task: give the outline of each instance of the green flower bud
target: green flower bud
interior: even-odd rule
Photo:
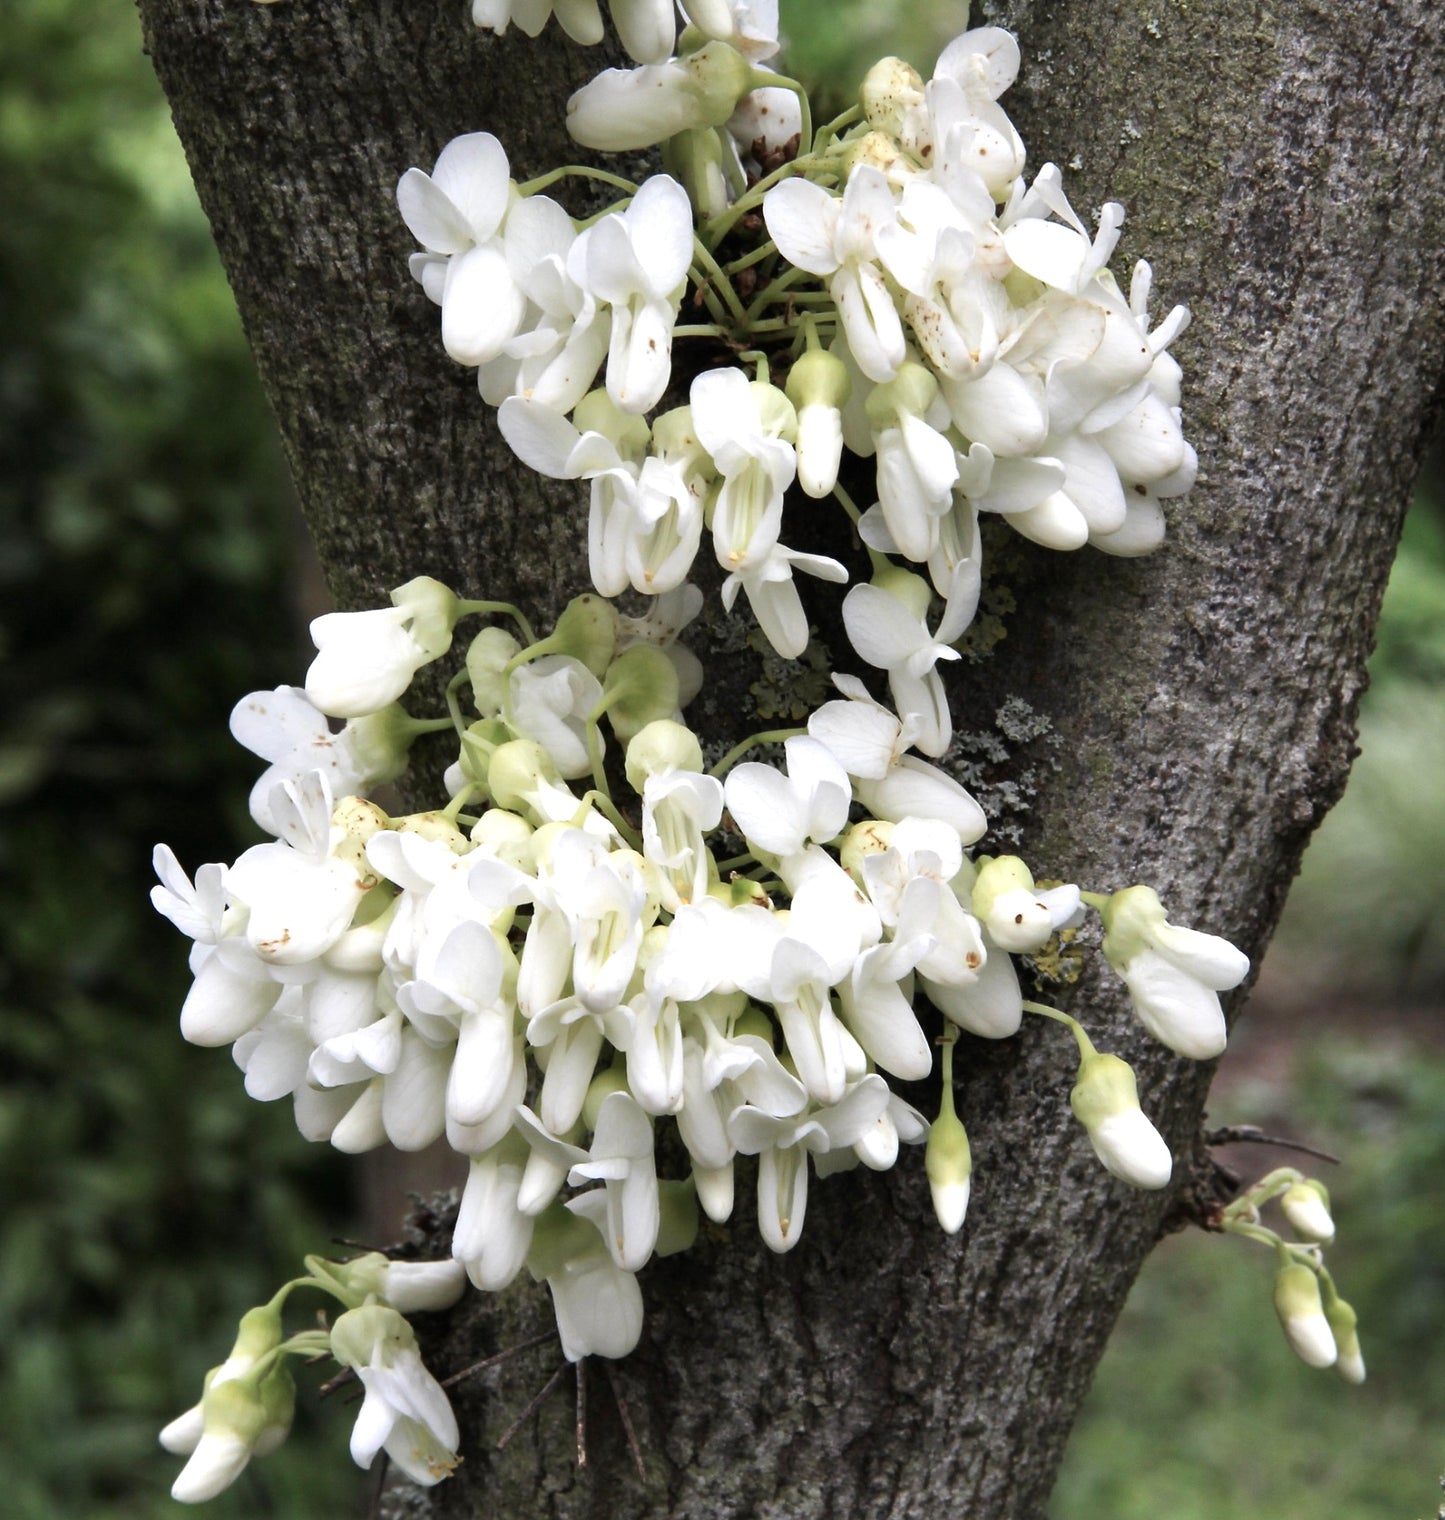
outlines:
[[[785,394],[796,409],[814,405],[841,409],[848,399],[852,387],[847,366],[837,355],[821,348],[809,348],[794,363],[785,382]]]
[[[735,1017],[732,1034],[735,1039],[749,1034],[763,1040],[771,1047],[775,1044],[775,1024],[762,1009],[750,1003]]]
[[[411,746],[416,737],[416,725],[399,704],[393,703],[379,711],[348,720],[344,731],[353,760],[372,786],[394,781],[406,771]]]
[[[594,593],[585,593],[570,601],[555,625],[552,635],[545,642],[546,652],[567,655],[577,659],[598,679],[602,679],[615,655],[619,615],[611,603]]]
[[[609,721],[618,738],[626,743],[657,720],[670,717],[678,708],[679,686],[676,667],[666,653],[656,645],[643,643],[631,646],[618,655],[607,669],[603,683],[604,700]]]
[[[1309,1366],[1323,1368],[1335,1363],[1338,1353],[1330,1325],[1324,1313],[1317,1275],[1309,1266],[1299,1262],[1293,1262],[1282,1267],[1277,1274],[1274,1289],[1274,1304],[1286,1337],[1295,1353]]]
[[[1336,1372],[1347,1382],[1358,1385],[1365,1381],[1366,1371],[1357,1332],[1357,1315],[1353,1308],[1336,1293],[1331,1283],[1324,1299],[1324,1312],[1337,1349],[1337,1358],[1334,1364]]]
[[[875,130],[845,142],[840,155],[845,174],[850,174],[859,166],[875,167],[886,175],[899,166],[911,173],[917,173],[917,166],[905,157],[894,138],[885,132]]]
[[[722,145],[717,127],[694,127],[675,134],[662,144],[663,169],[683,186],[698,216],[705,219],[723,212],[730,202],[729,185]]]
[[[345,1367],[358,1368],[387,1361],[387,1354],[402,1351],[420,1352],[415,1335],[406,1318],[395,1309],[381,1303],[372,1303],[348,1310],[338,1317],[331,1329],[330,1342],[332,1356]],[[378,1347],[384,1347],[385,1351],[379,1355]]]
[[[598,1233],[594,1227],[555,1202],[537,1216],[527,1257],[527,1269],[535,1281],[542,1281],[561,1273],[568,1263],[580,1259],[596,1248]]]
[[[1070,1096],[1072,1110],[1086,1129],[1097,1156],[1110,1172],[1134,1186],[1152,1190],[1166,1186],[1172,1174],[1172,1159],[1168,1146],[1139,1107],[1136,1078],[1129,1064],[1117,1056],[1091,1051],[1081,1058],[1077,1079]]]
[[[936,1215],[946,1234],[956,1234],[964,1224],[971,1188],[972,1161],[970,1145],[963,1125],[950,1105],[938,1117],[930,1127],[925,1153],[925,1167]]]
[[[625,1070],[619,1067],[612,1067],[597,1071],[589,1085],[582,1110],[583,1123],[589,1131],[595,1131],[602,1104],[607,1097],[617,1092],[626,1092],[628,1088]]]
[[[625,773],[629,783],[640,796],[648,776],[673,769],[701,773],[704,768],[701,746],[695,734],[684,725],[669,717],[649,722],[628,741],[625,760]]]
[[[664,1180],[659,1183],[660,1222],[655,1252],[659,1257],[675,1254],[690,1248],[696,1241],[699,1225],[696,1192],[691,1180]]]
[[[915,616],[922,622],[926,617],[933,593],[930,584],[921,577],[891,563],[876,570],[871,577],[872,583],[898,600]]]
[[[489,808],[480,817],[471,832],[471,841],[494,855],[499,859],[530,874],[534,868],[532,841],[534,830],[532,825],[518,814],[501,808]]]
[[[875,386],[870,392],[865,403],[868,420],[876,433],[896,424],[896,419],[905,415],[923,417],[938,397],[939,389],[936,379],[924,366],[908,360],[899,369],[897,376],[891,381]]]
[[[716,127],[724,125],[732,115],[741,99],[768,76],[759,74],[740,53],[723,41],[712,41],[707,46],[679,60],[690,77],[690,92],[696,104],[697,124]]]
[[[454,626],[460,614],[459,601],[448,587],[431,577],[424,576],[415,578],[392,592],[390,598],[394,606],[408,612],[411,638],[426,652],[428,660],[437,658],[449,649]]]
[[[1302,1179],[1289,1187],[1280,1199],[1281,1207],[1289,1224],[1299,1239],[1313,1243],[1326,1244],[1334,1238],[1335,1228],[1329,1210],[1329,1195],[1323,1184],[1312,1179]]]
[[[512,740],[497,747],[492,756],[486,783],[498,807],[525,815],[528,810],[528,797],[537,787],[539,782],[562,785],[555,765],[542,747],[532,740]]]
[[[611,441],[623,457],[639,461],[647,455],[650,439],[650,426],[644,418],[624,411],[617,406],[605,388],[598,388],[588,393],[578,404],[573,413],[574,424],[580,432],[597,432]]]
[[[393,819],[391,827],[398,832],[414,833],[427,840],[445,842],[458,856],[469,853],[471,846],[465,834],[452,818],[439,811],[429,811]]]
[[[466,666],[476,711],[485,718],[494,717],[504,709],[507,693],[506,667],[521,650],[518,640],[502,627],[493,626],[484,629],[474,638],[467,651]]]
[[[1166,913],[1156,892],[1148,886],[1139,885],[1113,893],[1100,911],[1105,931],[1103,946],[1105,956],[1116,969],[1127,964],[1156,941],[1158,929],[1167,922]]]

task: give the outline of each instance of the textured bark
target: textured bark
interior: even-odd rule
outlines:
[[[1186,369],[1186,425],[1204,464],[1198,489],[1173,509],[1167,548],[1144,562],[1045,554],[1013,543],[990,562],[1004,637],[954,671],[955,766],[1037,867],[1101,890],[1148,880],[1182,921],[1226,935],[1257,956],[1268,939],[1309,832],[1342,790],[1382,587],[1436,396],[1444,332],[1445,163],[1437,150],[1445,109],[1445,21],[1435,3],[1015,2],[974,17],[1014,26],[1024,47],[1025,76],[1006,100],[1037,164],[1057,160],[1081,209],[1115,197],[1129,206],[1123,253],[1152,258],[1159,302],[1187,301],[1196,323],[1175,349]],[[648,1458],[647,1484],[633,1476],[605,1379],[593,1369],[588,1469],[573,1467],[571,1398],[554,1394],[500,1456],[491,1447],[551,1368],[542,1349],[458,1389],[468,1460],[456,1479],[415,1504],[427,1516],[934,1516],[943,1511],[1001,1520],[1041,1515],[1069,1426],[1122,1301],[1170,1202],[1133,1193],[1101,1174],[1066,1109],[1072,1064],[1054,1029],[1029,1027],[1014,1041],[961,1045],[959,1104],[974,1140],[977,1177],[968,1226],[955,1241],[939,1238],[919,1163],[815,1186],[801,1245],[781,1260],[761,1249],[743,1188],[734,1225],[643,1274],[649,1319],[640,1350],[617,1370]],[[580,493],[545,487],[508,463],[468,377],[441,356],[435,313],[405,276],[409,242],[390,201],[396,176],[463,130],[497,130],[520,177],[574,156],[558,130],[561,98],[598,60],[558,42],[472,36],[460,5],[429,0],[318,0],[263,8],[229,0],[141,0],[150,46],[221,247],[331,584],[344,604],[366,603],[418,572],[550,610],[585,584]],[[1154,1116],[1188,1162],[1209,1073],[1151,1045],[1131,1024],[1118,990],[1091,970],[1053,991],[1136,1064]],[[737,729],[752,686],[773,692],[780,678],[716,617],[699,651],[725,652],[693,717],[718,739]],[[454,1315],[435,1356],[446,1372],[549,1320],[544,1295],[531,1289]],[[822,599],[815,614],[826,635],[838,625]]]

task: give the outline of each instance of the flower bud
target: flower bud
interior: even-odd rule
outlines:
[[[582,1120],[588,1130],[595,1132],[602,1105],[606,1098],[617,1092],[629,1092],[624,1068],[619,1066],[604,1069],[595,1073],[588,1087],[582,1110]]]
[[[926,99],[923,79],[917,70],[900,58],[890,56],[878,60],[865,75],[860,92],[860,99],[865,116],[871,127],[897,138],[902,136],[905,116],[923,106]]]
[[[1056,930],[1068,922],[1078,910],[1079,890],[1074,885],[1040,891],[1024,861],[1015,856],[1002,856],[982,862],[972,892],[972,911],[983,923],[996,944],[1011,952],[1026,952],[1040,949]]]
[[[676,667],[663,650],[652,644],[634,644],[618,655],[607,670],[603,685],[608,720],[620,740],[628,742],[650,724],[670,716],[678,710],[679,687]]]
[[[1279,1269],[1274,1286],[1274,1305],[1290,1346],[1307,1365],[1319,1368],[1331,1366],[1337,1359],[1337,1347],[1323,1308],[1317,1275],[1313,1269],[1301,1262],[1294,1262]]]
[[[862,863],[868,856],[886,852],[890,847],[895,825],[880,819],[865,819],[850,827],[844,836],[840,849],[840,865],[856,880],[862,881]]]
[[[626,779],[636,792],[641,794],[648,776],[673,769],[701,773],[704,767],[701,746],[695,734],[684,725],[669,718],[656,720],[646,725],[628,742],[625,760]]]
[[[1335,1229],[1329,1210],[1328,1194],[1323,1184],[1311,1179],[1304,1179],[1291,1185],[1280,1199],[1281,1208],[1289,1224],[1299,1239],[1312,1243],[1325,1244],[1334,1239]]]
[[[970,1145],[964,1127],[950,1104],[939,1115],[930,1128],[925,1151],[925,1167],[936,1215],[946,1234],[956,1234],[964,1224],[971,1188],[972,1161]]]
[[[906,416],[924,417],[937,399],[939,392],[938,382],[926,367],[913,361],[902,363],[894,380],[876,385],[867,396],[865,408],[870,424],[876,433],[896,424],[896,419]]]
[[[483,629],[473,640],[466,654],[466,666],[476,710],[484,718],[492,717],[503,711],[507,691],[506,666],[521,649],[519,642],[504,628],[493,626]]]
[[[541,746],[530,740],[514,740],[497,747],[492,757],[487,780],[493,798],[499,807],[526,815],[528,796],[536,790],[539,782],[561,784],[555,766]]]
[[[552,634],[545,642],[548,652],[569,656],[578,660],[598,679],[603,678],[616,652],[618,615],[611,602],[593,593],[586,593],[572,599],[559,617]]]
[[[797,457],[798,479],[805,493],[817,500],[829,494],[836,483],[843,444],[842,408],[849,395],[851,384],[846,364],[836,355],[820,348],[810,348],[794,363],[786,381],[786,395],[797,411]]]
[[[682,185],[699,218],[706,219],[721,214],[731,204],[721,137],[717,128],[698,127],[688,129],[669,138],[663,145],[663,165],[665,172]]]
[[[695,1243],[699,1226],[696,1188],[691,1180],[664,1180],[659,1183],[660,1219],[655,1254],[660,1257],[679,1253],[690,1248]]]
[[[1351,1306],[1337,1295],[1331,1287],[1324,1304],[1325,1315],[1337,1348],[1337,1358],[1334,1364],[1336,1372],[1347,1382],[1358,1385],[1365,1381],[1366,1371],[1357,1334],[1357,1315]]]
[[[1172,1158],[1167,1144],[1139,1107],[1135,1075],[1128,1063],[1115,1055],[1092,1052],[1081,1058],[1078,1076],[1069,1100],[1076,1116],[1085,1127],[1099,1159],[1111,1173],[1134,1186],[1151,1190],[1166,1187],[1172,1174]]]

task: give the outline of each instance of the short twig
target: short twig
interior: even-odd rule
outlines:
[[[496,1450],[501,1451],[505,1448],[530,1417],[534,1414],[546,1397],[557,1385],[565,1373],[568,1364],[565,1360],[552,1375],[500,1439],[497,1443]]]
[[[579,1359],[575,1365],[576,1377],[576,1438],[577,1464],[580,1469],[587,1466],[586,1432],[586,1378],[585,1373],[586,1357]]]
[[[350,1367],[345,1367],[319,1387],[318,1392],[318,1398],[325,1398],[356,1379],[356,1372]]]
[[[1206,1145],[1211,1146],[1245,1143],[1271,1146],[1296,1151],[1336,1165],[1340,1163],[1340,1158],[1330,1153],[1307,1144],[1267,1134],[1258,1127],[1251,1125],[1223,1126],[1207,1133],[1203,1137]]]
[[[519,1354],[553,1339],[556,1332],[545,1332],[505,1349],[467,1367],[441,1380],[440,1385],[444,1388],[448,1388],[468,1377],[502,1363]]]
[[[610,1361],[604,1360],[603,1364],[616,1402],[630,1449],[640,1481],[646,1484],[647,1475],[642,1453],[631,1417],[629,1408],[619,1386]]]

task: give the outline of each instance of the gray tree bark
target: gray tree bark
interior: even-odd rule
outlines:
[[[1445,286],[1445,17],[1433,0],[1217,0],[1217,4],[996,0],[975,17],[1019,32],[1025,73],[1006,101],[1037,163],[1059,161],[1080,209],[1120,198],[1130,211],[1122,253],[1152,259],[1159,301],[1190,304],[1195,325],[1175,349],[1186,370],[1186,427],[1203,461],[1199,487],[1172,510],[1166,549],[1143,562],[1012,549],[993,558],[994,643],[956,671],[951,700],[961,733],[950,760],[1033,864],[1098,889],[1154,883],[1176,918],[1262,952],[1310,831],[1343,789],[1379,598],[1440,386]],[[761,1248],[742,1186],[734,1224],[643,1274],[648,1320],[641,1348],[616,1370],[647,1458],[647,1482],[634,1477],[611,1396],[593,1369],[588,1468],[573,1466],[571,1396],[555,1393],[500,1455],[492,1448],[553,1364],[541,1349],[457,1388],[467,1462],[415,1509],[433,1516],[930,1517],[945,1512],[998,1520],[1041,1516],[1070,1425],[1127,1290],[1171,1207],[1187,1204],[1209,1072],[1153,1046],[1132,1024],[1118,989],[1092,967],[1048,990],[1137,1066],[1148,1106],[1180,1159],[1174,1196],[1139,1196],[1102,1174],[1067,1109],[1070,1053],[1051,1026],[960,1046],[959,1099],[978,1167],[968,1225],[956,1240],[939,1235],[919,1162],[817,1185],[801,1245],[781,1260]],[[342,605],[374,604],[403,579],[430,572],[468,595],[510,596],[547,614],[586,584],[582,497],[514,467],[465,374],[441,355],[435,313],[405,274],[410,242],[391,201],[396,177],[464,130],[496,130],[520,178],[577,156],[559,129],[564,96],[600,64],[552,33],[535,43],[474,35],[457,0],[305,0],[263,8],[233,0],[140,0],[147,37],[227,267],[330,583]],[[743,708],[786,682],[714,615],[698,652],[727,650],[693,716],[710,736],[748,730]],[[543,1291],[530,1289],[453,1315],[434,1354],[443,1374],[549,1322]],[[821,600],[814,614],[826,638],[837,622]]]

